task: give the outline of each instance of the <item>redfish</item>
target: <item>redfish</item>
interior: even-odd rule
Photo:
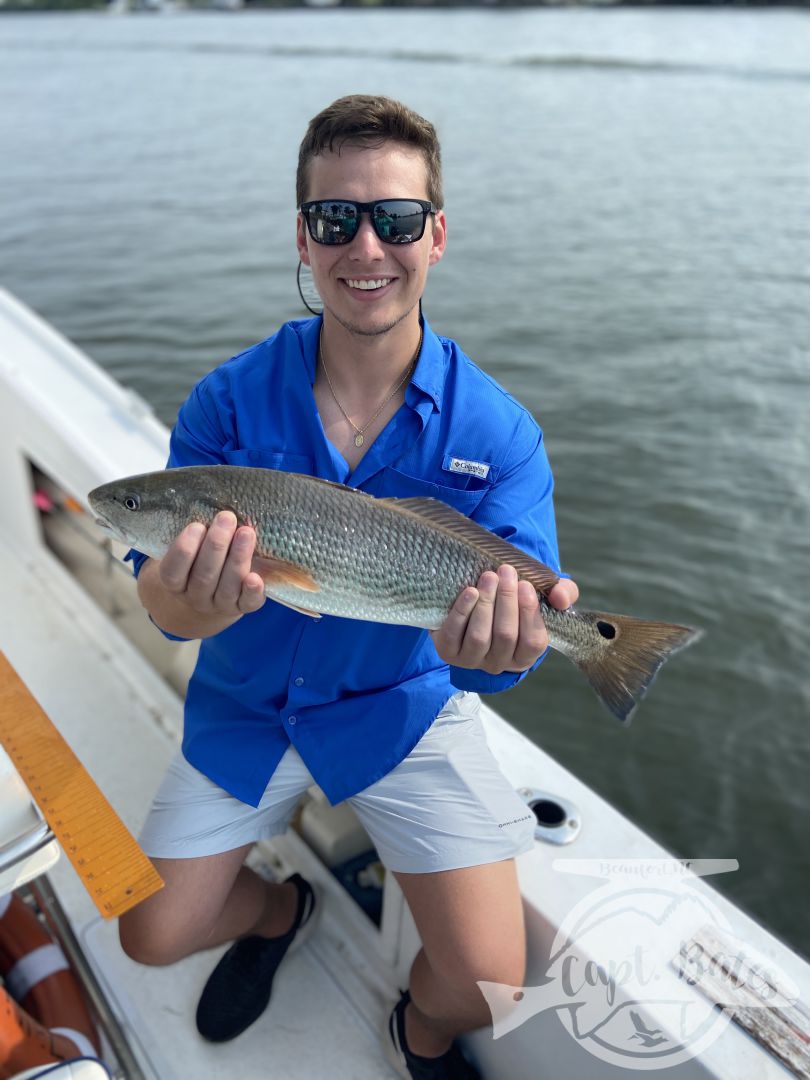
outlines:
[[[695,641],[701,632],[689,627],[601,612],[553,609],[544,598],[559,579],[558,573],[442,502],[423,498],[376,498],[358,490],[321,479],[276,470],[230,466],[194,466],[129,477],[97,487],[88,497],[100,526],[143,553],[159,560],[185,526],[196,521],[209,527],[220,510],[233,511],[239,523],[254,527],[258,539],[252,568],[263,577],[267,597],[317,619],[321,614],[437,630],[463,588],[476,584],[481,574],[508,562],[538,591],[551,647],[565,655],[582,670],[608,709],[623,722],[628,720],[663,663],[673,652]]]

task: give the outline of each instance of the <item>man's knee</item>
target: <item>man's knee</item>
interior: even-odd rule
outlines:
[[[523,987],[525,978],[526,966],[525,951],[513,948],[483,956],[472,949],[467,955],[456,955],[444,970],[435,972],[447,988],[448,993],[458,1000],[464,1000],[477,1011],[486,1012],[487,1006],[478,982],[489,982],[511,987]]]
[[[166,922],[146,920],[135,909],[119,918],[119,939],[122,949],[129,958],[141,964],[152,966],[162,966],[174,963],[188,955],[189,951],[180,937],[172,932]]]

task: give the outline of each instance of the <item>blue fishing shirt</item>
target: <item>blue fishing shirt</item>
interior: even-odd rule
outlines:
[[[529,412],[467,358],[453,341],[435,335],[425,321],[421,353],[402,406],[353,470],[325,436],[313,394],[321,318],[288,322],[277,333],[218,367],[198,383],[180,410],[171,438],[168,467],[221,464],[278,469],[340,482],[379,497],[428,497],[442,500],[559,572],[550,470],[540,429]],[[516,685],[524,673],[493,674],[447,666],[439,657],[427,630],[324,616],[317,621],[269,599],[258,612],[248,614],[217,635],[203,640],[186,696],[183,753],[192,765],[240,800],[256,806],[286,749],[292,743],[331,802],[337,803],[380,779],[407,756],[457,689],[493,694]],[[147,557],[130,551],[136,575]]]

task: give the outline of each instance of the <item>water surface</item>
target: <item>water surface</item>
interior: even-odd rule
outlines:
[[[340,94],[369,90],[399,96],[436,122],[444,145],[449,242],[446,258],[432,271],[424,308],[434,328],[450,336],[529,407],[543,425],[557,481],[557,507],[563,564],[580,583],[586,604],[700,625],[705,640],[669,664],[628,732],[612,721],[566,661],[552,655],[541,673],[492,704],[680,856],[739,858],[740,871],[716,883],[797,948],[810,953],[807,919],[810,710],[808,603],[810,508],[808,304],[810,287],[810,16],[798,10],[309,11],[116,17],[92,14],[2,17],[0,30],[0,254],[3,282],[153,405],[169,424],[194,379],[302,311],[295,288],[294,171],[298,143],[309,117]]]

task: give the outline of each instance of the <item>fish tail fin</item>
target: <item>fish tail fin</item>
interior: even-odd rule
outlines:
[[[630,616],[598,612],[578,612],[578,617],[594,626],[600,637],[600,647],[584,656],[572,657],[588,679],[597,694],[611,712],[624,723],[628,723],[635,709],[645,695],[660,668],[671,655],[693,643],[702,635],[702,631],[680,625],[638,619]]]

